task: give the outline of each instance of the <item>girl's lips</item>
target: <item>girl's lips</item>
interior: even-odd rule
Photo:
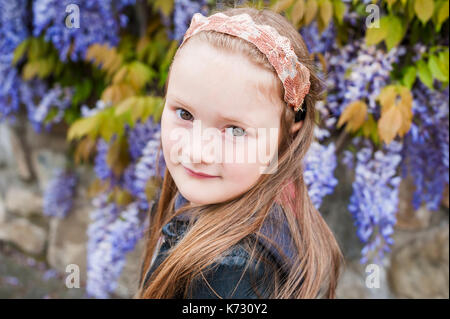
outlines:
[[[219,176],[214,176],[201,173],[197,173],[183,166],[188,174],[191,176],[199,178],[214,178]]]

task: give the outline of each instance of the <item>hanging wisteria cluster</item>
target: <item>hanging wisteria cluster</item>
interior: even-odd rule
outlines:
[[[396,219],[395,215],[398,207],[398,187],[402,178],[398,174],[399,166],[401,159],[402,142],[393,141],[380,150],[376,150],[367,140],[363,140],[363,146],[356,155],[355,176],[355,180],[352,185],[353,190],[348,207],[353,216],[359,238],[365,245],[362,251],[361,263],[367,263],[369,253],[376,252],[374,262],[379,263],[383,257],[385,252],[389,251],[389,245],[393,245],[393,241],[390,236],[393,232],[393,227],[396,223]],[[360,138],[356,138],[353,143],[359,142]]]
[[[103,193],[94,198],[93,203],[96,209],[91,214],[91,223],[88,228],[88,235],[89,239],[88,244],[87,267],[87,292],[88,296],[98,298],[108,298],[110,293],[116,290],[119,277],[125,264],[126,258],[126,254],[134,249],[136,244],[142,237],[146,228],[148,227],[148,221],[142,211],[138,210],[137,203],[132,203],[124,207],[120,207],[116,203],[108,202],[108,193]]]
[[[73,171],[60,169],[55,169],[53,177],[46,188],[44,193],[43,208],[43,212],[45,215],[64,219],[71,210],[73,205],[78,177]]]
[[[108,143],[101,138],[97,143],[97,154],[95,160],[94,170],[98,178],[110,182],[110,189],[95,198],[94,203],[98,209],[90,215],[93,222],[88,233],[89,237],[88,252],[88,280],[87,291],[89,295],[98,298],[105,298],[116,289],[117,281],[125,263],[126,254],[133,249],[138,241],[142,238],[144,230],[148,227],[148,219],[146,214],[150,205],[146,190],[147,182],[156,175],[164,176],[165,164],[162,153],[158,154],[158,149],[160,142],[160,124],[155,122],[151,116],[144,123],[138,122],[133,128],[127,127],[126,132],[129,143],[129,151],[131,162],[121,176],[115,176],[106,159],[110,144],[114,142],[114,138]],[[137,200],[122,208],[114,202],[107,202],[110,191],[113,186],[118,186],[129,192]],[[156,164],[159,159],[159,174],[156,170]],[[97,103],[101,109],[105,108],[103,103]],[[110,215],[117,215],[115,218]]]
[[[414,97],[413,110],[415,118],[410,130],[402,142],[394,141],[378,150],[366,139],[365,146],[361,149],[360,138],[353,138],[353,145],[358,151],[343,150],[342,162],[350,169],[355,170],[355,180],[349,207],[357,227],[358,236],[364,244],[361,263],[366,263],[370,255],[375,255],[375,261],[379,262],[392,243],[390,235],[393,231],[398,203],[398,182],[409,173],[413,176],[416,187],[413,203],[416,210],[424,201],[429,209],[435,210],[439,208],[444,188],[448,180],[448,86],[442,92],[432,91],[418,80],[412,91]],[[315,22],[299,30],[311,52],[323,53],[328,67],[324,76],[327,84],[327,103],[317,103],[317,109],[323,120],[321,127],[316,129],[315,135],[318,140],[331,136],[336,124],[336,120],[348,104],[357,100],[365,101],[371,114],[378,119],[380,115],[380,108],[377,101],[381,89],[391,83],[391,72],[406,54],[406,48],[402,46],[395,47],[388,52],[384,49],[366,45],[363,37],[352,28],[348,28],[348,43],[341,47],[333,40],[336,31],[332,22],[320,35]],[[356,28],[362,25],[361,17],[355,12],[348,12],[343,19]],[[415,55],[412,60],[416,62],[428,48],[418,42],[414,47]],[[382,162],[390,163],[383,167]],[[380,172],[381,167],[387,172]],[[379,180],[374,185],[373,180]]]
[[[414,98],[413,105],[413,111],[415,118],[410,130],[405,137],[404,142],[405,146],[402,152],[403,160],[402,170],[404,178],[409,174],[413,177],[416,188],[413,198],[413,206],[417,210],[424,202],[428,209],[434,211],[438,209],[441,202],[445,185],[449,183],[449,86],[432,91],[420,82],[413,89]]]
[[[308,187],[308,193],[314,206],[318,209],[320,208],[323,198],[327,195],[333,193],[335,187],[338,183],[337,179],[334,176],[334,172],[337,165],[337,160],[335,152],[335,147],[334,143],[331,143],[327,146],[321,144],[317,142],[313,142],[305,157],[304,178],[305,182]]]
[[[22,82],[17,70],[12,66],[13,54],[15,49],[28,35],[25,22],[26,20],[26,0],[2,0],[0,3],[0,78],[2,79],[0,82],[0,121],[5,118],[9,118],[13,122],[15,118],[15,114],[19,110],[20,100],[19,88]]]

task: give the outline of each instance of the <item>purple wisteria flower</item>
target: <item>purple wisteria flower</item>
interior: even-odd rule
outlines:
[[[181,42],[184,35],[190,24],[193,15],[198,12],[204,15],[208,14],[207,0],[175,0],[173,13],[174,31],[170,34],[170,38]]]
[[[89,296],[100,298],[108,298],[115,284],[110,281],[104,279],[111,275],[107,273],[111,270],[105,264],[105,260],[107,263],[108,252],[111,248],[111,244],[108,240],[109,232],[109,227],[116,219],[119,214],[119,210],[116,204],[108,201],[109,193],[102,193],[93,199],[92,203],[96,209],[90,213],[91,222],[88,227],[87,232],[88,237],[87,250],[87,276],[86,291]]]
[[[157,154],[160,143],[160,136],[161,132],[157,131],[153,136],[152,140],[149,140],[144,149],[142,156],[136,165],[135,172],[134,191],[135,191],[134,195],[138,198],[139,202],[139,206],[141,210],[147,211],[149,207],[148,199],[146,193],[146,186],[151,177],[160,176],[164,179],[165,163],[164,158],[161,153],[158,160]],[[159,159],[159,172],[156,171],[156,164]]]
[[[377,102],[377,98],[384,87],[390,83],[390,74],[393,69],[393,65],[399,61],[400,57],[406,53],[406,48],[401,46],[393,48],[388,52],[373,45],[368,47],[365,43],[365,39],[361,38],[350,43],[339,49],[336,55],[331,55],[328,60],[329,66],[329,74],[327,78],[327,84],[330,92],[328,95],[328,106],[335,116],[340,115],[348,104],[357,100],[362,100],[367,102],[368,108],[368,112],[372,114],[377,118],[380,116],[380,109]]]
[[[110,102],[106,102],[102,100],[98,100],[96,103],[95,107],[91,109],[86,105],[82,105],[81,108],[81,116],[84,117],[89,117],[93,116],[107,108],[111,106],[113,104]]]
[[[321,33],[319,32],[316,19],[308,25],[303,27],[299,31],[303,38],[308,49],[309,53],[320,53],[324,54],[330,50],[335,47],[335,41],[337,36],[334,23],[331,21],[327,28]]]
[[[131,0],[116,1],[112,0],[35,0],[33,3],[33,36],[39,36],[44,34],[46,41],[52,42],[59,52],[60,60],[65,62],[69,58],[73,61],[77,61],[84,58],[88,47],[94,43],[107,44],[111,46],[117,46],[119,42],[119,33],[120,27],[126,26],[128,19],[121,12],[125,6],[136,3]],[[70,18],[77,14],[76,11],[71,10],[75,4],[79,10],[79,29],[75,24],[66,26],[66,20],[70,14]],[[76,22],[73,18],[71,22]]]
[[[393,232],[393,227],[396,223],[396,219],[395,215],[398,208],[398,187],[402,178],[397,175],[397,169],[401,161],[401,155],[402,143],[397,141],[393,141],[388,145],[384,144],[382,150],[375,150],[368,140],[363,140],[363,147],[357,152],[356,159],[355,179],[352,185],[353,191],[348,208],[353,216],[359,239],[365,244],[362,250],[362,254],[361,263],[366,263],[370,253],[376,253],[374,261],[378,263],[384,255],[384,253],[390,251],[389,245],[393,245],[393,240],[390,236]]]
[[[54,217],[63,218],[71,211],[73,204],[74,196],[78,179],[75,173],[67,170],[57,169],[54,173],[54,177],[49,183],[44,193],[43,200],[43,211],[45,215]]]
[[[88,264],[87,291],[88,295],[97,298],[108,298],[110,293],[115,291],[117,287],[117,282],[125,264],[127,253],[133,250],[139,240],[143,237],[144,231],[148,226],[148,218],[144,222],[145,215],[139,211],[137,202],[131,203],[125,207],[119,207],[113,203],[108,203],[108,193],[104,193],[95,198],[94,203],[97,209],[91,213],[91,217],[93,220],[88,229],[89,240],[88,245]]]
[[[100,180],[105,181],[110,180],[112,185],[116,184],[119,177],[115,175],[112,169],[107,162],[107,157],[110,146],[110,143],[106,142],[103,138],[98,138],[96,150],[97,152],[94,161],[94,171],[96,175]],[[115,135],[111,140],[112,142],[115,138]]]
[[[428,209],[434,211],[438,209],[441,202],[445,185],[449,183],[449,87],[441,88],[432,91],[421,82],[417,82],[413,89],[413,108],[414,120],[410,130],[405,137],[404,147],[402,151],[403,158],[402,167],[402,174],[405,178],[409,172],[413,178],[416,188],[413,198],[413,208],[418,209],[422,203],[425,203]]]
[[[127,125],[126,129],[128,137],[129,145],[129,150],[131,157],[133,161],[137,161],[142,155],[143,151],[149,140],[154,139],[155,134],[156,134],[160,131],[161,127],[160,123],[155,123],[154,119],[151,115],[144,123],[139,119],[135,124],[132,129]]]
[[[20,104],[20,95],[18,91],[22,81],[15,67],[11,65],[13,59],[14,51],[19,44],[28,36],[27,26],[26,0],[0,0],[0,78],[2,79],[0,82],[0,121],[7,118],[13,123],[15,120],[15,113],[18,112]]]
[[[327,195],[333,193],[334,189],[338,182],[334,175],[334,171],[337,165],[334,143],[331,143],[327,146],[326,146],[314,141],[305,157],[304,180],[308,187],[308,193],[316,209],[320,208],[323,198]]]

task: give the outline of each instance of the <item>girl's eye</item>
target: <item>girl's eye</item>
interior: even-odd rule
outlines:
[[[232,136],[242,136],[246,135],[246,134],[245,130],[240,127],[234,126],[229,126],[231,127],[227,127],[226,130],[231,129],[231,132]]]
[[[193,118],[191,114],[187,111],[186,110],[181,108],[177,108],[175,112],[181,119],[189,121]],[[243,128],[235,126],[230,126],[226,128],[226,130],[231,129],[231,132],[232,136],[243,136],[247,134],[245,130]]]
[[[179,111],[182,113],[179,115],[179,117],[180,115],[183,120],[188,120],[188,121],[190,120],[189,116],[193,117],[192,116],[188,111],[187,111],[181,108],[177,108],[176,111],[177,115],[179,114],[178,110]]]

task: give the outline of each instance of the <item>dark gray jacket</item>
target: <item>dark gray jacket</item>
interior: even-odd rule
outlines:
[[[249,255],[240,244],[235,245],[230,252],[212,266],[210,271],[204,272],[207,283],[203,280],[199,280],[191,287],[193,292],[189,297],[194,299],[203,298],[249,298],[254,299],[267,297],[273,288],[269,285],[262,286],[263,279],[277,271],[285,278],[287,273],[292,266],[291,261],[296,252],[291,243],[290,232],[284,215],[281,206],[276,203],[272,206],[270,213],[261,230],[264,235],[272,239],[281,248],[281,252],[272,244],[261,236],[257,240],[257,247],[262,250],[263,254],[273,262],[269,263],[252,264],[245,270]],[[146,285],[151,274],[166,258],[168,250],[182,238],[188,226],[188,220],[183,214],[174,218],[163,227],[164,241],[149,272],[147,273],[144,284]],[[181,208],[188,201],[178,192],[175,203],[175,209]],[[277,227],[280,227],[280,236],[275,237]],[[274,264],[278,269],[272,269]],[[175,298],[182,298],[181,295]]]

